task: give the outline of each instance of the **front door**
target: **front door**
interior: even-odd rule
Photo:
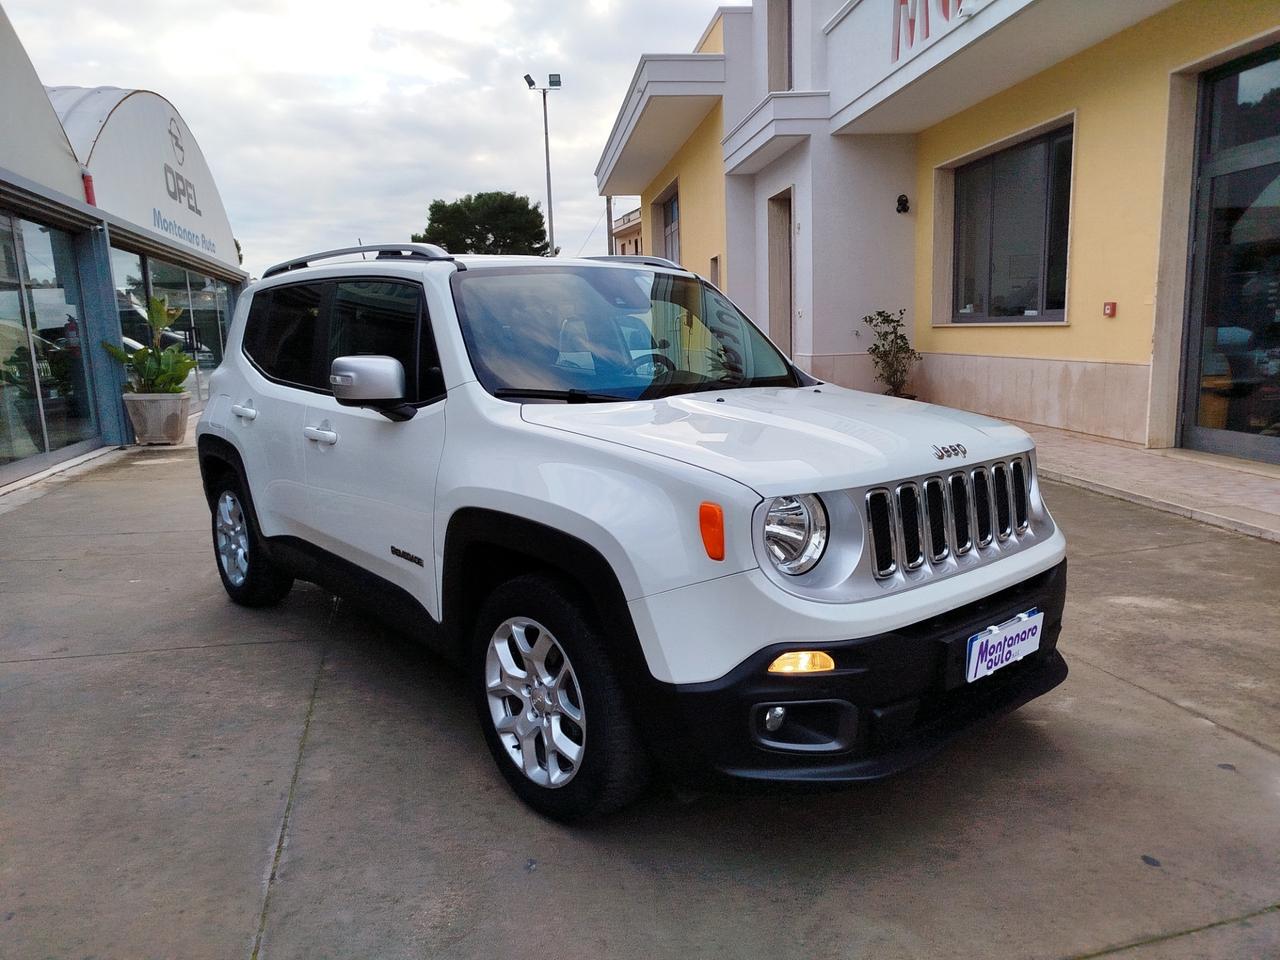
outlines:
[[[427,373],[437,362],[420,284],[401,280],[350,280],[334,282],[329,307],[327,363],[340,356],[377,355],[396,357],[405,368],[408,399],[419,408],[409,421],[393,422],[374,410],[340,405],[329,393],[312,394],[303,427],[312,540],[319,546],[409,592],[438,620],[434,583],[433,516],[436,478],[444,442],[445,399],[427,396],[432,378]]]
[[[1280,463],[1280,47],[1275,47],[1205,76],[1203,85],[1192,292],[1184,365],[1182,445],[1208,451]]]

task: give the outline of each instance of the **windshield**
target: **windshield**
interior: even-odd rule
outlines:
[[[768,386],[800,386],[798,374],[782,354],[722,294],[698,279],[639,269],[604,266],[553,265],[469,270],[452,275],[452,288],[466,346],[480,383],[492,394],[513,399],[582,400],[645,399],[704,390]]]

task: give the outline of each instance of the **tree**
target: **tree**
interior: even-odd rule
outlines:
[[[438,244],[451,253],[494,254],[547,255],[548,247],[543,215],[538,204],[512,192],[492,191],[467,195],[456,201],[433,200],[429,208],[429,221],[424,231],[411,236],[412,241]]]

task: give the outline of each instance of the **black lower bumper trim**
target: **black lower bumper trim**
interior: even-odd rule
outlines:
[[[680,782],[701,786],[745,781],[808,784],[854,782],[881,778],[917,764],[975,725],[1008,713],[1059,685],[1067,676],[1067,664],[1056,648],[1065,598],[1066,561],[1058,566],[998,593],[939,616],[885,634],[821,645],[836,661],[835,671],[804,676],[768,674],[768,663],[797,644],[777,644],[757,652],[723,678],[708,683],[684,685],[654,684],[654,702],[644,705],[644,731],[667,775]],[[1045,613],[1042,640],[1036,652],[973,683],[965,683],[965,661],[968,637],[1033,608]],[[787,730],[769,734],[762,724],[769,706],[790,704],[800,717],[792,747],[785,744]],[[824,744],[824,722],[832,731]]]

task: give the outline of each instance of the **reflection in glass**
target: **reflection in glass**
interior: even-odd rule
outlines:
[[[154,258],[148,258],[152,295],[159,298],[167,298],[169,308],[182,311],[162,338],[162,347],[177,342],[197,360],[197,366],[189,376],[185,386],[192,395],[192,410],[198,410],[207,396],[206,374],[202,376],[201,367],[209,368],[212,355],[206,344],[201,341],[195,325],[191,291],[188,285],[187,271],[182,267]]]
[[[1070,135],[1050,142],[1049,218],[1047,240],[1045,310],[1065,310],[1066,297],[1068,239],[1073,139]]]
[[[46,451],[35,372],[21,301],[21,289],[16,241],[12,220],[0,214],[0,465]]]
[[[992,166],[992,192],[999,202],[993,205],[991,252],[991,317],[1038,316],[1040,311],[1040,286],[1041,254],[1045,243],[1046,145],[1043,141],[1022,149],[1008,151],[995,157]]]
[[[1214,82],[1211,95],[1212,111],[1210,150],[1214,152],[1259,141],[1280,135],[1280,52],[1275,52],[1269,60],[1246,70],[1232,73]]]
[[[1214,178],[1213,182],[1200,363],[1201,385],[1197,421],[1200,426],[1280,437],[1280,162]]]
[[[224,338],[219,312],[217,283],[211,278],[189,271],[187,275],[190,303],[191,319],[200,349],[196,352],[200,367],[206,373],[200,378],[207,391],[207,373],[221,362]]]
[[[110,254],[112,273],[117,307],[125,349],[136,349],[149,341],[150,333],[147,321],[145,284],[141,255],[112,247]]]
[[[985,315],[987,311],[986,294],[989,276],[991,189],[991,164],[982,164],[957,174],[955,183],[956,195],[956,216],[955,255],[956,259],[955,310],[956,315]]]
[[[26,270],[25,299],[36,375],[48,446],[50,452],[91,437],[96,433],[96,420],[82,340],[83,327],[75,257],[71,234],[27,221],[20,221],[19,241]]]

